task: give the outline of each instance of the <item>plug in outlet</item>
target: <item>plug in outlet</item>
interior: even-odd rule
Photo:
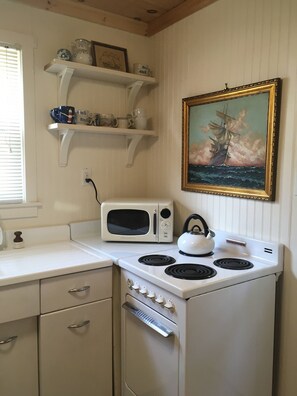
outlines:
[[[90,168],[85,168],[81,170],[81,182],[83,186],[88,185],[88,182],[87,184],[86,179],[91,178],[91,176],[92,172]]]

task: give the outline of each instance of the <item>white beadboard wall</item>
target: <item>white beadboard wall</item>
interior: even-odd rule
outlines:
[[[214,228],[224,229],[253,237],[289,242],[290,209],[292,201],[292,182],[294,175],[292,164],[294,152],[294,112],[296,76],[297,23],[297,2],[288,0],[221,0],[185,19],[153,37],[156,60],[156,76],[159,81],[159,89],[155,91],[156,122],[160,137],[158,144],[151,147],[149,154],[150,160],[149,175],[149,191],[156,195],[162,188],[162,194],[173,197],[176,204],[176,231],[180,230],[186,214],[197,211],[206,218],[209,224]],[[282,108],[279,146],[276,201],[272,203],[258,201],[194,193],[181,191],[182,102],[182,98],[224,89],[226,83],[232,87],[268,79],[280,76],[283,80]]]
[[[174,199],[176,212],[175,231],[179,235],[186,217],[191,213],[197,212],[203,216],[211,227],[266,240],[273,240],[285,244],[285,267],[284,274],[279,283],[281,288],[280,301],[281,310],[277,322],[280,344],[276,352],[276,381],[274,387],[274,396],[296,396],[297,392],[297,198],[293,193],[297,194],[296,122],[297,54],[297,0],[220,0],[219,1],[159,33],[152,38],[154,44],[156,77],[159,81],[158,90],[154,91],[155,116],[156,128],[159,132],[158,144],[152,146],[149,151],[148,190],[151,195],[169,196]],[[181,191],[182,103],[182,98],[225,89],[225,83],[232,87],[269,79],[280,77],[283,81],[276,191],[276,202],[266,202]]]

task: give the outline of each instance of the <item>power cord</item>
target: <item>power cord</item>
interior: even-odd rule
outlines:
[[[98,199],[98,194],[96,186],[94,182],[91,178],[86,178],[85,181],[86,183],[90,183],[92,184],[95,191],[95,198],[98,203],[99,203],[100,206],[101,204],[101,203]]]

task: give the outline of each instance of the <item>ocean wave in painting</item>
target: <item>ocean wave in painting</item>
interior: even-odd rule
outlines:
[[[265,167],[254,167],[232,166],[189,165],[188,168],[188,179],[189,183],[230,187],[244,188],[249,189],[265,189]]]

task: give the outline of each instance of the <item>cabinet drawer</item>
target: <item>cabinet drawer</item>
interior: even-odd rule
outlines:
[[[112,296],[112,267],[109,267],[96,270],[87,271],[78,273],[45,279],[41,281],[41,313],[49,312],[79,305],[94,301],[108,298]]]
[[[40,310],[39,305],[39,284],[38,280],[33,282],[29,282],[7,286],[0,287],[0,323],[3,323],[20,319],[33,316],[39,315]]]

